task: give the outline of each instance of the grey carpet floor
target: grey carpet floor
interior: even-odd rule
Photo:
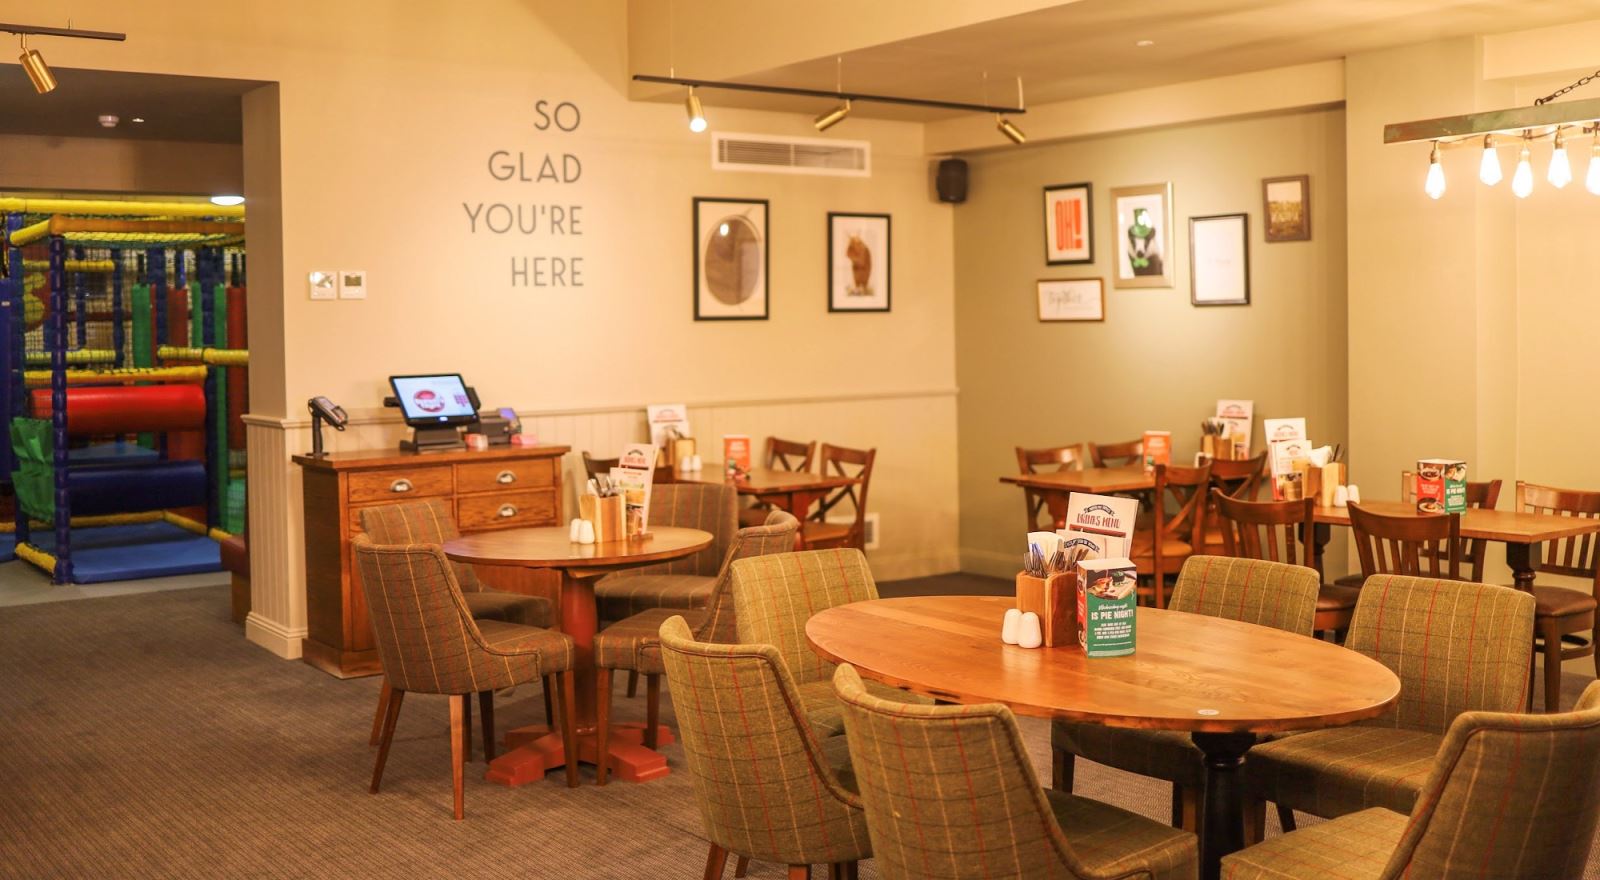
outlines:
[[[560,774],[513,790],[483,781],[481,758],[468,772],[465,822],[451,821],[445,699],[411,695],[405,702],[381,795],[366,794],[373,754],[366,742],[378,687],[375,679],[338,681],[301,663],[281,661],[245,641],[228,619],[228,594],[224,588],[205,588],[0,609],[0,878],[419,877],[643,878],[699,876],[706,846],[679,748],[666,748],[674,773],[653,783],[594,786],[587,767],[581,789],[565,789]],[[1168,812],[1168,789],[1152,781],[1080,761],[1078,791],[1161,819]],[[541,699],[535,688],[500,699],[496,716],[501,728],[539,722]],[[1027,719],[1022,724],[1035,764],[1048,779],[1048,725]],[[642,717],[643,699],[618,699],[617,714],[626,720]],[[756,864],[751,877],[783,877],[780,866]],[[885,585],[885,593],[912,593],[916,583]]]

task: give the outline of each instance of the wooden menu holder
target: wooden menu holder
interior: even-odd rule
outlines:
[[[588,520],[593,524],[596,543],[603,543],[627,539],[624,498],[620,495],[602,497],[589,494],[579,495],[581,518]]]
[[[1033,612],[1040,617],[1044,647],[1078,646],[1076,610],[1077,577],[1075,572],[1066,572],[1043,579],[1020,573],[1016,577],[1017,608],[1024,613]]]

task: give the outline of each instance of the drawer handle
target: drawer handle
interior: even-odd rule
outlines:
[[[413,485],[410,481],[402,478],[391,482],[390,491],[394,493],[403,493],[412,491]]]
[[[514,517],[518,512],[518,508],[511,504],[503,504],[498,511],[498,516],[502,518],[507,518]]]
[[[497,474],[496,479],[497,483],[502,484],[510,484],[516,482],[516,474],[510,470],[503,470]]]

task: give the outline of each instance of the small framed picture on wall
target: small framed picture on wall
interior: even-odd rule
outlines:
[[[828,306],[830,312],[889,312],[891,304],[891,217],[886,214],[859,214],[830,212],[828,216],[829,233]]]
[[[1191,303],[1196,306],[1219,305],[1249,305],[1250,299],[1248,241],[1248,218],[1245,213],[1190,217]]]
[[[1306,241],[1311,239],[1309,192],[1309,174],[1263,179],[1264,216],[1266,220],[1265,238],[1266,242]]]
[[[769,265],[768,202],[764,200],[706,198],[695,197],[693,203],[695,240],[694,263],[695,293],[695,320],[765,320],[768,316]]]
[[[1037,282],[1038,317],[1041,322],[1062,321],[1103,321],[1105,317],[1104,286],[1100,278],[1086,279],[1042,279]]]
[[[1113,276],[1113,285],[1118,288],[1161,288],[1174,286],[1171,220],[1172,189],[1170,182],[1138,186],[1116,187],[1111,189],[1116,233],[1116,264]]]
[[[1044,217],[1046,264],[1051,265],[1087,264],[1093,262],[1093,240],[1091,183],[1076,183],[1044,187]]]

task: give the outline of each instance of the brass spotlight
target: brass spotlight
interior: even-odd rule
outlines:
[[[31,81],[37,93],[44,94],[53,91],[57,85],[56,79],[40,53],[36,50],[29,50],[26,45],[26,37],[22,36],[21,41],[22,53],[19,60]]]
[[[705,131],[707,127],[707,123],[704,117],[701,102],[695,94],[693,85],[689,89],[685,105],[687,114],[689,118],[689,127],[692,132],[699,133]]]
[[[846,99],[843,103],[814,119],[814,127],[820,132],[825,131],[846,118],[852,110],[851,100]]]
[[[1020,145],[1025,143],[1027,139],[1025,134],[1016,126],[1004,117],[997,114],[997,129],[1007,138],[1015,144]]]

